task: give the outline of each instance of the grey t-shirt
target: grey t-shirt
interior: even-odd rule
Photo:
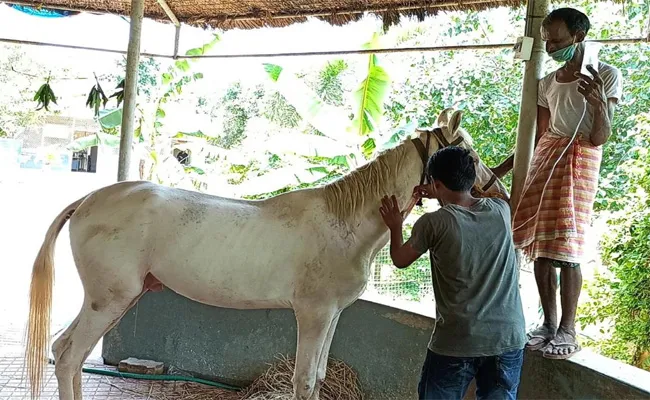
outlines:
[[[436,303],[436,323],[429,345],[429,350],[442,355],[462,357],[492,356],[523,348],[526,342],[525,323],[518,284],[518,267],[512,237],[509,205],[501,199],[483,198],[469,208],[453,205],[447,205],[432,213],[424,214],[414,225],[411,236],[407,243],[420,252],[430,251],[433,284]]]

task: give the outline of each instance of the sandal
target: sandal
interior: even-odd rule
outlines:
[[[544,334],[544,327],[539,327],[531,332],[527,334],[528,341],[524,347],[528,350],[535,351],[540,350],[544,348],[549,344],[553,337],[549,337]]]
[[[559,343],[549,343],[547,347],[544,349],[543,356],[544,358],[558,360],[563,360],[567,359],[571,357],[582,349],[581,345],[577,343],[572,343],[563,342]],[[568,348],[570,347],[575,347],[575,350],[567,354],[553,354],[552,351],[553,348]]]
[[[527,350],[535,351],[539,350],[547,346],[547,344],[551,341],[545,337],[541,335],[531,335],[533,336],[529,336],[529,339],[525,346]],[[533,340],[537,340],[534,343]]]

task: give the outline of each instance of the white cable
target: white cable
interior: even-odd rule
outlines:
[[[582,124],[584,118],[586,114],[587,107],[587,103],[586,98],[583,98],[583,102],[584,106],[582,115],[580,120],[576,127],[575,131],[571,139],[558,158],[551,169],[549,176],[543,188],[542,187],[541,195],[538,207],[534,215],[533,214],[530,218],[523,222],[518,226],[513,228],[513,231],[518,229],[532,220],[536,218],[541,208],[543,195],[544,197],[545,190],[553,175],[553,171],[568,149],[573,143]],[[518,210],[521,203],[521,196],[517,205],[514,216]],[[537,170],[536,174],[540,172]]]

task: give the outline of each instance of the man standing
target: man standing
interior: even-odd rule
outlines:
[[[585,38],[590,28],[590,22],[586,14],[571,8],[561,8],[553,11],[543,20],[542,33],[548,55],[564,65],[541,79],[538,86],[538,104],[536,146],[526,181],[518,204],[513,206],[513,232],[515,245],[534,261],[534,271],[544,315],[544,325],[529,333],[528,349],[542,350],[545,358],[565,359],[581,349],[576,337],[575,316],[582,283],[580,266],[584,253],[585,230],[589,224],[596,193],[603,145],[611,135],[611,125],[615,107],[622,94],[622,82],[620,70],[603,62],[588,68],[593,78],[580,73],[585,49]],[[557,280],[556,268],[560,270],[562,316],[559,322],[556,304]],[[500,178],[513,167],[513,156],[492,171]]]
[[[390,252],[394,265],[399,268],[406,268],[429,250],[430,254],[437,317],[434,331],[430,340],[418,390],[420,399],[462,400],[472,379],[476,378],[478,399],[516,399],[523,360],[523,351],[526,340],[524,319],[518,284],[518,269],[510,225],[510,212],[508,204],[502,199],[473,197],[470,192],[476,177],[475,164],[469,151],[459,147],[447,147],[436,152],[430,159],[427,166],[428,184],[416,188],[415,196],[438,199],[444,206],[435,212],[426,214],[415,223],[409,240],[403,244],[402,231],[403,220],[395,196],[383,198],[380,212],[384,221],[390,230]]]

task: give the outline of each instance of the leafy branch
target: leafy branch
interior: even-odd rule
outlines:
[[[99,80],[94,73],[96,83],[91,89],[87,98],[86,106],[94,110],[94,116],[99,118],[99,114],[100,106],[103,104],[104,109],[108,103],[108,99],[100,85]]]
[[[49,76],[44,84],[40,86],[33,99],[33,100],[38,102],[36,111],[38,111],[44,108],[47,111],[49,111],[50,102],[51,103],[57,104],[57,99],[50,85],[51,76]]]

